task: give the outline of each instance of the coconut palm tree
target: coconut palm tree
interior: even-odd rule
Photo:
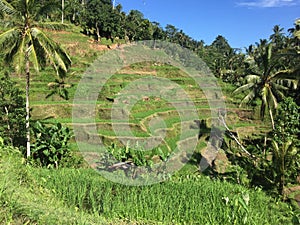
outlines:
[[[299,53],[300,51],[300,18],[296,20],[294,24],[295,27],[293,28],[288,29],[288,30],[292,36],[293,38],[292,39],[294,43],[293,44],[295,45],[296,51],[297,49]]]
[[[48,83],[48,88],[52,91],[45,97],[48,98],[52,96],[57,95],[61,98],[65,100],[69,100],[69,94],[68,89],[72,87],[73,86],[72,84],[68,84],[63,80],[55,79],[55,81],[53,82]]]
[[[71,63],[70,57],[68,55],[61,47],[47,36],[39,27],[41,26],[45,27],[48,24],[40,24],[35,20],[39,14],[39,8],[36,7],[35,0],[16,0],[9,3],[4,0],[0,0],[0,10],[11,23],[12,27],[0,35],[0,48],[5,57],[4,59],[6,63],[14,65],[16,72],[20,74],[24,74],[26,79],[26,115],[27,157],[30,157],[30,144],[29,103],[30,70],[31,64],[37,72],[47,64],[51,64],[59,77],[65,77],[67,71]]]
[[[272,42],[276,49],[280,49],[284,48],[285,44],[287,43],[286,40],[287,38],[284,33],[284,29],[279,26],[280,25],[275,25],[273,28],[273,34],[271,34],[269,39],[270,39],[271,43]]]
[[[296,81],[299,80],[299,70],[287,69],[280,65],[280,55],[273,54],[272,48],[272,44],[266,43],[263,39],[258,46],[254,57],[249,57],[248,60],[249,67],[248,70],[249,74],[245,77],[246,83],[240,87],[235,90],[234,93],[247,92],[246,96],[242,99],[241,104],[245,103],[247,104],[258,98],[261,98],[260,114],[262,120],[267,109],[270,116],[272,127],[274,130],[274,121],[273,116],[274,112],[278,105],[278,101],[284,97],[285,92],[290,88],[296,89]]]

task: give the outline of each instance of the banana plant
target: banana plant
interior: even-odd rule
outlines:
[[[72,131],[68,128],[59,123],[51,125],[36,121],[32,128],[34,140],[34,142],[32,145],[33,149],[32,154],[33,158],[39,162],[42,166],[58,168],[60,161],[69,156],[70,152],[69,143],[70,140],[73,135]]]
[[[299,150],[300,144],[299,140],[300,130],[300,109],[298,105],[294,102],[292,98],[287,98],[282,102],[281,102],[278,109],[278,113],[275,118],[276,125],[275,126],[275,130],[272,131],[271,150],[273,157],[272,156],[273,169],[275,173],[275,179],[277,184],[279,184],[279,191],[283,194],[284,188],[287,179],[292,180],[299,175],[298,159],[299,161]]]
[[[284,193],[284,187],[286,183],[286,174],[289,167],[290,162],[292,158],[296,156],[298,151],[292,140],[287,140],[286,142],[282,143],[272,140],[273,163],[274,169],[276,174],[277,182],[279,185],[279,190],[283,195]]]

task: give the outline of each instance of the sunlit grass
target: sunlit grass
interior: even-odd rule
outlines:
[[[108,218],[118,218],[131,220],[154,221],[164,224],[256,224],[289,224],[291,220],[284,211],[288,209],[287,205],[280,203],[276,203],[272,198],[268,197],[260,190],[248,190],[238,185],[217,181],[212,181],[208,178],[200,175],[196,176],[189,176],[191,178],[175,177],[170,181],[160,184],[136,187],[125,186],[103,180],[98,174],[91,170],[73,170],[63,169],[58,171],[36,170],[35,175],[39,184],[46,188],[54,191],[56,197],[62,199],[70,207],[77,207],[81,210]]]

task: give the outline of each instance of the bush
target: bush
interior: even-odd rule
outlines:
[[[0,76],[0,136],[4,139],[4,144],[13,146],[18,147],[25,146],[26,142],[26,132],[25,117],[26,119],[25,102],[24,93],[17,87],[15,82],[10,79],[8,75],[3,75],[5,76]]]
[[[70,148],[69,143],[70,140],[73,135],[72,131],[67,127],[61,126],[63,125],[59,123],[50,125],[37,121],[32,128],[34,140],[32,146],[32,159],[41,166],[52,168],[57,168],[60,166],[69,166],[73,167],[72,163],[79,164],[82,162],[78,155],[77,157],[74,153]]]
[[[150,150],[146,151],[143,147],[138,145],[138,142],[135,146],[131,147],[128,143],[126,146],[122,146],[120,147],[113,143],[108,149],[107,148],[109,155],[115,157],[113,158],[119,162],[131,162],[136,166],[152,166],[154,162],[153,163],[153,158],[157,158],[157,160],[164,161],[166,160],[169,154],[169,153],[163,151],[160,147]]]
[[[293,183],[296,179],[300,172],[299,167],[299,152],[300,143],[299,139],[300,131],[300,107],[296,104],[292,98],[287,98],[282,102],[280,103],[276,117],[274,119],[275,125],[275,129],[271,132],[272,139],[270,149],[272,153],[272,168],[275,174],[275,180],[278,185],[278,189],[283,193],[284,186],[289,182]]]
[[[284,194],[284,187],[288,184],[295,184],[296,180],[300,173],[299,153],[300,145],[300,107],[296,104],[292,98],[286,98],[280,103],[274,120],[275,124],[275,129],[268,134],[268,138],[264,137],[252,138],[248,140],[244,140],[244,144],[246,144],[248,151],[252,154],[252,158],[244,154],[237,154],[232,147],[227,151],[228,157],[231,162],[241,168],[244,173],[246,171],[248,177],[253,185],[258,186],[262,186],[266,189],[279,191],[282,194]]]

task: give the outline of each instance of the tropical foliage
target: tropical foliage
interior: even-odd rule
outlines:
[[[279,186],[279,190],[283,193],[286,183],[295,181],[300,171],[299,163],[300,133],[300,107],[296,105],[292,98],[287,98],[282,102],[280,103],[277,114],[275,118],[275,128],[271,135],[272,136],[270,149],[273,154],[273,169],[276,174],[275,176],[276,182]]]
[[[26,115],[25,108],[25,98],[23,97],[23,93],[17,86],[16,82],[12,81],[7,74],[0,77],[0,109],[1,107],[0,114],[0,137],[2,137],[5,144],[17,147],[25,146],[26,140],[26,134],[25,121],[24,119]]]
[[[0,45],[5,62],[14,66],[17,73],[22,74],[26,77],[26,118],[27,140],[27,157],[30,157],[30,132],[29,119],[30,115],[29,100],[30,72],[30,65],[32,64],[35,70],[38,71],[49,63],[53,66],[58,76],[64,77],[71,63],[71,61],[67,53],[56,43],[52,40],[38,27],[39,25],[36,21],[40,15],[40,10],[45,9],[38,4],[37,5],[35,0],[21,0],[13,1],[10,3],[4,0],[0,0],[0,10],[5,16],[5,21],[9,21],[10,28],[0,35]],[[47,24],[40,24],[46,28]],[[52,23],[49,27],[53,27]]]
[[[72,136],[72,132],[71,132],[70,128],[62,126],[63,125],[59,123],[55,124],[47,124],[37,121],[34,125],[32,130],[34,135],[34,142],[32,145],[33,148],[32,153],[32,158],[36,161],[38,165],[48,167],[54,168],[58,168],[63,161],[71,160],[70,159],[72,156],[72,152],[69,145],[69,142]]]
[[[261,39],[244,50],[232,48],[224,36],[218,35],[210,45],[192,38],[170,23],[163,27],[157,22],[152,22],[136,9],[126,13],[122,11],[122,5],[116,5],[114,0],[0,0],[0,52],[1,66],[6,69],[0,79],[0,175],[0,223],[11,224],[15,217],[24,219],[16,223],[48,224],[56,224],[57,214],[62,224],[76,223],[85,224],[98,218],[109,223],[114,218],[153,224],[163,221],[170,223],[195,223],[204,218],[206,224],[223,223],[229,224],[288,223],[293,219],[299,224],[299,215],[285,204],[281,204],[261,192],[261,188],[278,197],[278,192],[285,196],[290,186],[299,185],[300,109],[300,38],[299,31],[300,21],[296,20],[293,28],[289,29],[289,34],[285,34],[284,29],[276,24],[269,39]],[[198,152],[191,156],[192,160],[168,182],[148,187],[125,187],[101,180],[91,169],[73,167],[83,167],[82,159],[72,138],[73,134],[70,125],[70,118],[64,115],[70,114],[75,86],[66,82],[79,80],[86,67],[98,54],[98,48],[107,50],[119,44],[148,39],[154,40],[152,48],[159,48],[158,39],[171,42],[195,52],[209,67],[225,90],[224,98],[231,106],[227,116],[219,114],[219,120],[225,127],[224,141],[215,160],[211,164],[212,169],[201,173],[197,167],[205,155],[201,150],[210,133],[209,118],[201,120],[196,129],[200,128]],[[97,128],[100,133],[84,133],[90,140],[99,134],[108,147],[107,155],[101,158],[102,165],[94,160],[92,166],[101,171],[101,165],[108,166],[113,173],[126,173],[133,177],[138,166],[147,166],[150,172],[154,163],[167,161],[177,143],[174,137],[177,133],[178,115],[172,115],[169,105],[158,98],[146,97],[132,108],[136,111],[130,120],[133,133],[148,137],[147,129],[149,114],[164,115],[162,108],[167,108],[166,131],[173,143],[168,149],[161,147],[146,151],[138,145],[126,146],[117,143],[111,124],[104,122],[110,112],[108,108],[115,100],[112,96],[139,74],[117,74],[105,87],[97,102],[102,108],[97,108]],[[136,64],[123,70],[137,69],[143,72],[144,66],[181,84],[196,100],[197,109],[208,108],[207,102],[199,97],[192,82],[185,77],[177,67],[149,62]],[[71,59],[65,50],[48,36],[74,38],[75,45],[69,40],[67,48],[71,52],[76,66],[70,74],[72,79],[66,80],[71,63]],[[52,101],[43,101],[44,106],[36,113],[36,104],[31,111],[29,102],[33,90],[43,90],[43,98],[53,97]],[[237,105],[250,105],[255,112],[258,108],[260,116],[265,122],[258,121],[258,115],[249,113],[247,108],[238,109]],[[80,38],[84,38],[84,47],[94,48],[91,54],[77,49]],[[253,128],[252,134],[239,136],[239,129],[250,124]],[[15,147],[27,146],[27,161]],[[143,130],[134,123],[141,118],[146,118]],[[46,74],[44,82],[39,81],[40,76],[31,76],[41,71]],[[217,179],[234,182],[240,185],[217,181]],[[62,104],[54,95],[66,100]],[[56,199],[59,210],[51,203]],[[31,120],[31,113],[35,113],[35,121]],[[202,206],[211,206],[206,212]],[[120,225],[124,221],[112,221]],[[215,127],[218,132],[224,127]],[[25,86],[26,92],[19,90]],[[226,119],[232,123],[228,127]],[[91,158],[95,152],[89,151]],[[92,150],[98,146],[90,145]],[[133,165],[134,170],[127,169]],[[85,221],[83,215],[89,217]],[[254,190],[247,188],[255,186]]]
[[[275,129],[274,118],[273,120],[275,110],[278,106],[278,102],[285,96],[285,92],[290,88],[295,90],[297,87],[297,81],[299,77],[297,73],[291,69],[286,68],[286,66],[281,64],[281,57],[279,53],[274,52],[273,47],[274,43],[268,43],[263,39],[260,44],[256,50],[257,52],[254,57],[249,56],[247,60],[248,66],[247,70],[248,74],[247,73],[245,77],[245,84],[235,90],[234,93],[249,91],[247,95],[243,99],[241,103],[249,103],[257,98],[261,99],[260,115],[263,119],[267,110],[271,120],[272,128]]]

